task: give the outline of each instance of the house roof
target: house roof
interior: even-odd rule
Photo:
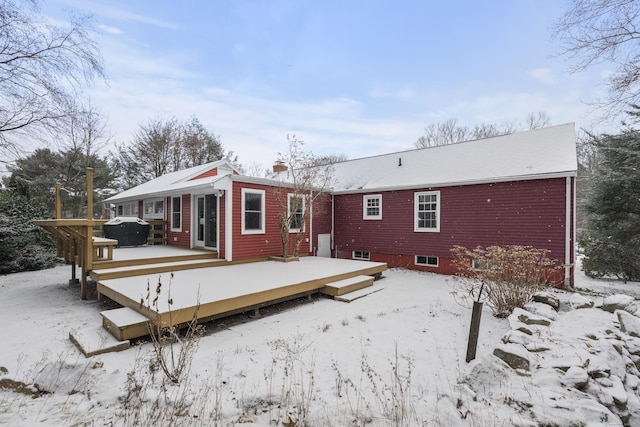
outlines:
[[[576,175],[577,163],[575,140],[575,124],[569,124],[555,126],[501,136],[446,145],[405,151],[339,162],[333,165],[333,182],[331,186],[335,194],[449,186],[481,183],[559,177]],[[288,174],[283,171],[279,176],[280,180],[259,178],[233,174],[238,171],[225,159],[167,174],[142,184],[105,200],[110,203],[184,194],[206,189],[224,188],[224,182],[229,180],[259,184],[283,184]],[[217,176],[207,176],[205,172],[219,168]]]
[[[212,186],[214,182],[232,173],[237,170],[226,160],[216,161],[186,169],[169,173],[127,190],[104,200],[105,203],[123,202],[145,198],[161,197],[171,195],[178,195],[190,192],[203,187]],[[192,179],[216,168],[219,170],[217,175],[199,179]]]
[[[577,161],[575,141],[575,124],[568,124],[555,126],[501,136],[446,145],[393,153],[341,162],[334,165],[334,193],[350,193],[424,187],[435,187],[564,176],[575,176],[577,169]]]

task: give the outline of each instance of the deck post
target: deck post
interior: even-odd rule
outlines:
[[[61,184],[57,181],[55,188],[55,217],[56,219],[60,219],[62,218],[61,209],[61,194],[60,196],[61,188]]]
[[[82,264],[81,291],[80,290],[82,300],[86,300],[88,297],[88,281],[87,277],[89,272],[92,268],[93,254],[93,247],[92,243],[93,233],[93,168],[88,167],[86,171],[87,210],[87,223],[85,227],[83,251],[82,256]]]
[[[76,276],[76,266],[75,262],[72,262],[71,265],[71,278],[69,281],[69,285],[73,285],[78,283],[78,280]]]

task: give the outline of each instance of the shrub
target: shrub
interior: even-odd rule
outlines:
[[[48,216],[46,208],[43,204],[20,195],[12,190],[0,191],[0,274],[6,274],[16,272],[42,269],[54,266],[56,261],[55,250],[55,239],[48,233],[32,224],[32,220],[38,218],[44,218]]]
[[[534,294],[550,285],[552,277],[557,274],[560,267],[556,265],[556,261],[550,259],[548,250],[535,248],[531,246],[508,245],[502,246],[477,247],[471,250],[461,246],[455,246],[452,250],[457,275],[466,295],[473,297],[479,290],[478,286],[482,284],[484,300],[489,306],[495,317],[508,317],[516,307],[522,307],[531,300]]]

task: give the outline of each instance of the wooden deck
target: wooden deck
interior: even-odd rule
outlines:
[[[258,309],[264,306],[318,292],[330,295],[336,295],[370,286],[373,281],[359,276],[379,276],[387,267],[385,263],[370,262],[316,257],[303,257],[297,262],[265,261],[231,265],[224,263],[217,267],[209,267],[170,272],[138,275],[133,277],[105,279],[97,280],[97,291],[101,294],[128,308],[131,316],[122,310],[117,313],[103,312],[104,324],[119,339],[128,339],[145,335],[146,325],[132,310],[144,316],[154,325],[160,327],[183,324],[192,320],[194,316],[203,321]],[[128,326],[126,322],[113,319],[133,319]],[[160,282],[157,304],[153,303]],[[114,259],[119,253],[115,250]]]
[[[94,261],[93,268],[89,273],[91,278],[95,283],[103,280],[178,271],[189,269],[209,267],[226,264],[226,260],[218,258],[217,251],[190,249],[185,249],[168,246],[145,246],[141,247],[128,247],[114,248],[112,260]]]

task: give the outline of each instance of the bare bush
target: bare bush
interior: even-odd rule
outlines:
[[[461,246],[455,246],[452,250],[454,257],[454,267],[465,297],[477,295],[481,285],[483,286],[483,295],[484,299],[496,317],[508,317],[516,307],[522,308],[533,296],[537,292],[549,286],[553,277],[557,274],[560,267],[556,265],[556,261],[549,258],[549,250],[535,248],[531,246],[508,245],[502,246],[477,247],[471,250]]]
[[[162,324],[159,302],[162,291],[162,282],[159,276],[153,299],[151,299],[151,291],[149,282],[147,287],[146,308],[156,313],[156,317],[150,325],[149,329],[151,340],[156,357],[155,361],[169,380],[177,384],[189,371],[193,355],[199,344],[199,338],[204,334],[204,326],[198,324],[199,298],[192,318],[184,328],[185,332],[182,334],[178,325],[174,324],[171,308],[168,312],[168,324]],[[171,282],[173,278],[172,272],[167,293],[167,303],[170,309],[174,303],[171,295]]]
[[[351,411],[351,416],[354,420],[354,425],[372,424],[376,425],[393,426],[419,425],[421,424],[414,405],[416,394],[412,381],[413,357],[399,354],[397,341],[396,343],[393,358],[389,360],[390,371],[381,373],[369,363],[366,354],[362,353],[360,367],[360,376],[357,383],[342,374],[336,362],[333,362],[332,367],[336,376],[335,387],[337,397],[346,399]],[[351,393],[355,395],[355,404],[352,400]]]
[[[281,421],[283,425],[296,426],[308,426],[311,404],[316,399],[315,382],[315,362],[312,355],[310,362],[305,363],[304,353],[308,350],[310,344],[303,344],[302,336],[298,335],[292,340],[279,339],[268,342],[272,350],[272,359],[270,369],[264,373],[268,386],[270,411],[272,406],[276,405],[278,410],[274,418]],[[275,380],[279,372],[282,377],[280,382],[279,393],[274,393],[274,387],[278,387]]]

